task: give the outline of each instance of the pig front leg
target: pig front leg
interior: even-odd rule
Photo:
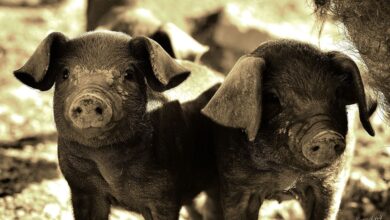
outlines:
[[[334,220],[336,219],[340,204],[343,191],[345,187],[346,180],[342,179],[336,179],[331,177],[322,180],[318,180],[316,184],[307,185],[301,188],[299,197],[300,201],[305,213],[306,219],[311,220]]]
[[[250,220],[258,220],[259,218],[259,214],[260,208],[262,204],[263,200],[260,195],[259,193],[252,193],[249,199],[247,210],[247,219]]]
[[[219,188],[211,188],[213,189],[206,190],[206,199],[205,203],[204,203],[201,211],[202,215],[200,219],[207,220],[219,220],[223,219],[223,213],[220,200],[220,192]],[[190,219],[195,219],[191,217],[190,217]]]
[[[162,204],[154,204],[142,211],[142,216],[143,216],[145,220],[178,220],[179,218],[179,214],[181,206],[177,204],[173,205],[168,204],[171,202],[166,202],[166,198],[160,198],[162,199],[158,202]]]
[[[104,196],[97,194],[93,194],[87,193],[73,189],[71,189],[71,197],[73,209],[75,220],[108,220],[110,211],[110,204],[108,200]]]
[[[251,193],[243,190],[240,190],[234,189],[238,187],[231,186],[227,186],[229,187],[222,187],[221,190],[221,200],[224,219],[229,220],[251,220],[250,216],[251,217],[253,217],[253,212],[248,212],[249,208],[248,208],[251,197]]]
[[[108,220],[110,209],[110,203],[107,197],[102,193],[108,190],[108,186],[97,170],[94,162],[73,154],[70,150],[72,146],[69,147],[63,144],[58,146],[58,155],[60,168],[71,190],[71,201],[72,203],[74,216],[76,220],[92,219],[103,220]],[[58,142],[62,142],[61,138]]]

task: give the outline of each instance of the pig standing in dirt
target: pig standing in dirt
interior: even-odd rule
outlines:
[[[232,220],[257,219],[260,206],[265,199],[279,198],[284,194],[292,194],[299,198],[307,219],[317,220],[322,219],[335,219],[338,211],[342,192],[345,185],[347,164],[353,153],[346,145],[346,137],[348,129],[346,106],[357,102],[359,107],[360,119],[363,126],[370,135],[375,135],[369,121],[369,116],[375,107],[367,109],[364,89],[359,71],[355,63],[347,56],[338,52],[323,52],[307,44],[288,40],[265,42],[253,52],[240,58],[214,96],[202,111],[206,115],[220,125],[215,125],[216,152],[221,185],[220,196],[222,202],[224,219]]]
[[[183,65],[188,66],[197,71],[194,75],[200,76],[201,88],[206,88],[217,81],[206,71],[200,67],[195,68],[194,64],[184,62],[180,64],[169,56],[155,41],[145,37],[132,38],[124,33],[107,32],[91,32],[74,39],[69,39],[61,33],[55,32],[46,37],[23,67],[14,73],[17,78],[26,85],[44,91],[50,89],[55,83],[54,102],[54,113],[58,134],[58,151],[60,168],[71,189],[71,196],[75,219],[108,219],[111,204],[121,206],[129,210],[141,213],[145,219],[178,219],[179,211],[182,205],[190,203],[199,192],[210,188],[216,175],[212,149],[209,145],[209,121],[199,113],[217,88],[211,88],[192,101],[180,105],[178,101],[167,102],[161,92],[174,87],[180,94],[179,83],[185,86],[183,93],[189,101],[197,96],[188,93],[187,81],[197,86],[194,79],[189,76],[190,72]],[[154,111],[147,111],[149,102],[154,103]]]

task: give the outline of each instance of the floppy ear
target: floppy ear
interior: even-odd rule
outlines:
[[[46,37],[38,46],[33,54],[29,59],[24,65],[24,66],[14,72],[15,77],[25,84],[33,88],[43,91],[49,90],[53,85],[56,77],[54,73],[50,73],[50,69],[52,64],[54,55],[54,51],[58,49],[60,45],[65,43],[67,40],[66,36],[59,32],[53,32]]]
[[[369,135],[374,136],[375,132],[370,123],[369,118],[372,113],[371,113],[376,107],[376,103],[371,103],[369,108],[367,107],[366,96],[360,72],[355,62],[349,57],[339,52],[333,51],[335,52],[329,52],[328,55],[336,68],[336,70],[343,74],[347,74],[347,79],[350,79],[346,89],[345,88],[344,94],[349,104],[357,103],[359,108],[360,122],[361,120],[362,125]]]
[[[173,24],[171,23],[167,23],[163,25],[152,35],[150,37],[161,45],[171,56],[175,58],[188,60],[192,61],[196,61],[200,60],[201,56],[210,49],[206,46],[202,45],[185,32]]]
[[[175,54],[174,49],[171,42],[170,36],[165,31],[158,29],[154,34],[149,37],[154,40],[158,43],[160,44],[160,45],[171,57],[176,58],[178,57]]]
[[[130,52],[134,55],[136,59],[142,61],[142,69],[144,69],[145,75],[149,86],[154,90],[160,92],[174,87],[178,85],[186,79],[191,72],[176,62],[158,43],[151,39],[146,37],[136,37],[131,40],[129,44]]]
[[[257,134],[261,122],[262,106],[262,87],[263,73],[265,69],[265,63],[264,58],[244,56],[239,59],[222,84],[206,106],[202,109],[202,113],[217,123],[229,127],[245,129],[247,136],[250,141],[254,140]]]

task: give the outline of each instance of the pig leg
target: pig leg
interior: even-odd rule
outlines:
[[[176,205],[170,204],[172,205],[167,204],[166,202],[166,198],[161,198],[158,203],[164,203],[166,204],[155,204],[151,206],[146,210],[142,213],[143,217],[147,220],[177,220],[179,219],[180,205]]]
[[[107,197],[96,190],[96,183],[100,183],[100,188],[103,189],[108,187],[100,175],[96,175],[95,166],[91,161],[75,156],[68,151],[67,145],[59,145],[58,149],[59,163],[62,172],[71,190],[71,197],[74,216],[76,220],[93,219],[104,220],[108,219],[110,211],[110,203]],[[59,139],[59,144],[64,140]]]
[[[206,195],[207,195],[205,203],[202,209],[203,220],[218,220],[223,219],[223,214],[221,205],[220,201],[220,197],[219,190],[217,189],[211,189],[213,190],[208,190],[206,191]]]
[[[258,220],[259,216],[259,212],[261,205],[263,201],[258,193],[252,193],[249,199],[247,210],[247,219],[250,220]]]
[[[303,192],[303,194],[300,199],[301,204],[305,214],[307,220],[314,220],[318,219],[325,220],[330,206],[331,200],[331,193],[327,192],[322,192],[318,190],[320,188],[315,188],[311,186],[307,186]]]
[[[323,219],[324,220],[334,220],[336,219],[340,204],[342,195],[345,185],[344,179],[328,178],[317,182],[317,184],[310,185],[303,188],[299,196],[301,203],[305,213],[306,219],[313,220]]]
[[[110,208],[110,204],[104,196],[97,194],[89,194],[72,189],[72,203],[75,220],[108,220],[109,216]]]
[[[229,220],[244,220],[249,219],[247,215],[248,205],[250,198],[251,194],[252,193],[239,190],[235,190],[234,187],[230,186],[231,187],[223,187],[221,191],[221,200],[224,219]]]

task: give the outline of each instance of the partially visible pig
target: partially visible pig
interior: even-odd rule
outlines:
[[[375,102],[370,108],[367,107],[365,93],[359,70],[353,60],[338,51],[324,52],[308,44],[290,40],[278,40],[262,44],[251,53],[240,58],[214,96],[202,111],[207,116],[217,123],[214,127],[218,168],[220,175],[221,199],[225,219],[257,219],[260,206],[265,199],[278,198],[284,194],[292,194],[299,198],[308,220],[335,219],[338,211],[342,192],[345,185],[347,166],[353,154],[352,150],[345,145],[348,131],[347,105],[358,103],[361,123],[369,135],[375,135],[368,118],[376,106]]]
[[[104,0],[88,0],[87,5],[87,31],[91,31],[95,29],[99,24],[99,20],[109,11],[113,8],[122,6],[125,7],[133,7],[138,4],[138,0],[108,0],[110,1]]]
[[[152,12],[144,8],[137,6],[137,1],[131,0],[116,0],[112,1],[100,0],[88,0],[87,15],[87,30],[90,31],[95,29],[100,30],[109,30],[122,32],[134,37],[137,36],[146,36],[151,38],[160,44],[171,56],[175,58],[193,61],[198,61],[203,54],[208,51],[208,47],[199,43],[185,32],[172,23],[164,23],[154,16]]]
[[[187,94],[187,102],[181,105],[178,101],[169,101],[175,94],[165,95],[161,92],[175,87],[177,92],[188,90],[195,81],[194,77],[200,77],[203,91],[217,83],[219,79],[200,67],[194,68],[195,64],[183,63],[187,66],[193,66],[194,71],[193,76],[189,77],[190,71],[173,59],[154,40],[144,37],[132,38],[124,33],[106,32],[91,32],[74,39],[69,39],[61,33],[55,32],[48,35],[21,69],[14,72],[16,78],[28,86],[44,91],[55,85],[54,98],[54,116],[58,132],[58,151],[60,168],[71,189],[71,196],[75,219],[108,219],[111,205],[119,205],[143,215],[145,219],[178,219],[179,211],[182,205],[191,204],[194,197],[203,190],[212,190],[217,174],[210,140],[209,121],[199,113],[214,93],[218,84],[201,94]],[[160,104],[152,110],[147,111],[148,103],[154,101]],[[179,85],[184,86],[183,90],[178,89]]]

